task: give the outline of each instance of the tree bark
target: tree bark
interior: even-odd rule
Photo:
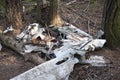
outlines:
[[[50,23],[49,22],[49,18],[48,20],[49,16],[48,13],[49,15],[49,6],[48,8],[49,4],[49,1],[45,0],[36,0],[37,4],[36,11],[37,9],[37,22],[43,25]]]
[[[54,25],[58,27],[62,26],[63,22],[60,16],[60,0],[51,0],[50,3],[50,24],[53,25]]]
[[[15,30],[15,34],[19,34],[20,31],[23,27],[23,21],[22,23],[23,17],[23,11],[22,4],[22,0],[5,0],[6,16],[6,25],[7,27],[12,25]]]
[[[36,6],[37,10],[37,14],[38,18],[37,16],[37,20],[40,24],[42,21],[41,22],[42,12],[41,13],[42,6],[42,1],[38,0],[36,0],[37,4],[37,8]]]
[[[116,47],[120,47],[120,1],[118,0],[107,0],[106,3],[104,13],[104,17],[106,18],[102,19],[105,21],[103,21],[105,34],[105,37],[107,41],[107,45],[110,47],[115,48]]]

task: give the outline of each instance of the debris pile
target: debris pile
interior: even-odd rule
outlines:
[[[95,39],[90,35],[74,26],[71,24],[67,24],[62,27],[58,28],[54,27],[56,26],[43,27],[40,25],[36,23],[34,23],[27,26],[18,36],[17,34],[16,40],[24,43],[23,52],[23,54],[28,54],[32,52],[41,52],[47,56],[50,60],[44,63],[39,65],[32,69],[26,72],[11,79],[12,80],[68,80],[68,78],[73,69],[74,65],[75,64],[79,62],[80,63],[85,63],[88,61],[90,62],[90,58],[89,60],[86,60],[85,55],[86,53],[90,51],[94,51],[97,48],[102,48],[106,41],[107,40],[101,39]],[[76,57],[75,56],[76,54],[80,56],[80,60]]]
[[[33,51],[42,51],[38,49],[42,48],[40,47],[44,48],[44,52],[42,53],[48,53],[47,50],[48,49],[49,49],[54,45],[56,44],[57,46],[57,42],[53,42],[56,40],[55,37],[52,37],[49,32],[50,31],[46,31],[48,30],[44,28],[40,25],[36,23],[32,23],[34,24],[31,24],[24,29],[26,30],[22,30],[24,31],[20,33],[22,34],[17,35],[16,39],[21,42],[21,41],[25,44],[24,47],[24,54],[31,53]]]

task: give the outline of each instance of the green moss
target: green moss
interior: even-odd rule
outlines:
[[[108,11],[110,12],[107,12],[105,23],[105,29],[104,27],[105,31],[105,36],[107,40],[107,43],[108,47],[113,47],[111,48],[120,47],[120,9],[119,5],[116,5],[118,4],[114,1],[112,2],[113,4],[109,6],[109,10]]]
[[[110,31],[107,33],[108,34],[108,40],[107,40],[110,46],[112,47],[120,47],[120,9],[117,9],[114,15],[115,15],[112,21],[110,21],[109,26],[110,28],[108,29]],[[113,21],[113,22],[112,22]]]

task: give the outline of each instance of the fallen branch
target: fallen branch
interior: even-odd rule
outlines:
[[[10,48],[23,56],[24,56],[25,60],[29,60],[35,64],[39,64],[45,61],[41,58],[37,56],[39,55],[38,54],[34,55],[36,54],[32,55],[34,54],[25,55],[23,49],[23,45],[24,47],[23,43],[18,43],[18,41],[14,40],[12,37],[2,34],[0,30],[0,40],[2,44]]]
[[[89,7],[90,5],[90,0],[87,6],[83,11],[85,12]]]

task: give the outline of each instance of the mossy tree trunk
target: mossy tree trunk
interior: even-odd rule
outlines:
[[[5,8],[6,12],[6,26],[11,26],[12,25],[15,30],[15,33],[13,34],[19,34],[20,31],[23,27],[23,21],[22,23],[23,17],[23,11],[22,4],[22,0],[5,0],[5,6],[6,10]]]
[[[58,27],[62,26],[63,22],[60,16],[60,0],[50,0],[50,24],[53,25],[57,26]]]
[[[103,23],[104,21],[103,25],[104,24],[105,38],[106,38],[108,47],[117,48],[115,47],[120,47],[120,0],[106,0],[106,3],[104,13],[104,18],[105,16]]]

